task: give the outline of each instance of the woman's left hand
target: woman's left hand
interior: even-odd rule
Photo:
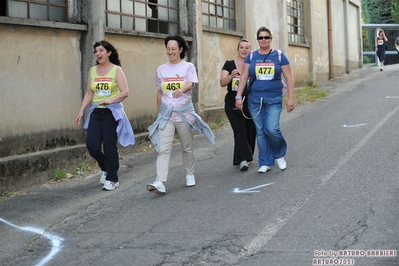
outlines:
[[[294,100],[288,100],[286,104],[287,113],[288,112],[289,112],[293,111],[295,107],[295,103]]]
[[[173,90],[172,96],[173,94],[173,98],[180,98],[178,97],[182,96],[183,92],[182,93],[181,89],[179,89],[174,91]]]
[[[101,101],[97,104],[100,105],[107,105],[111,104],[108,100],[106,101]]]

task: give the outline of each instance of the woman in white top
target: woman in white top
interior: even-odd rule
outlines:
[[[193,64],[183,60],[188,49],[186,42],[181,36],[176,35],[168,36],[165,40],[166,52],[169,59],[169,62],[158,67],[155,78],[155,84],[158,89],[157,94],[157,99],[158,117],[156,122],[149,127],[150,134],[149,137],[154,143],[158,151],[156,167],[157,173],[156,181],[147,185],[147,190],[161,195],[166,193],[165,184],[168,178],[169,164],[175,132],[176,130],[181,143],[183,162],[186,173],[186,186],[189,187],[195,186],[194,168],[195,162],[193,143],[193,131],[198,131],[196,125],[203,122],[195,112],[192,102],[191,91],[195,84],[198,83],[197,73]],[[214,134],[210,132],[212,139]]]

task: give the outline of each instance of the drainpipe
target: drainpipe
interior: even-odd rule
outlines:
[[[329,77],[331,80],[334,79],[333,61],[332,34],[332,13],[331,8],[332,10],[331,4],[331,0],[327,0],[327,9],[328,15],[327,13],[328,19],[328,47],[329,65],[329,71],[330,77]]]

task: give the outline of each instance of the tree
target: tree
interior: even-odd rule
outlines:
[[[394,23],[394,21],[393,17],[391,13],[393,9],[394,2],[399,2],[399,0],[361,0],[363,19],[365,23],[370,24],[383,24]]]
[[[399,0],[392,0],[392,9],[391,11],[394,22],[399,23]]]

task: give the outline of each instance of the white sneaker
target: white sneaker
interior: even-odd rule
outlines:
[[[186,185],[187,187],[191,187],[196,185],[195,178],[195,176],[191,174],[187,174],[186,177]]]
[[[148,191],[156,193],[160,195],[162,195],[166,193],[166,191],[164,183],[160,181],[156,181],[152,183],[149,183],[146,187]]]
[[[100,179],[100,184],[104,185],[106,180],[107,172],[106,171],[102,171],[102,173]]]
[[[282,158],[276,159],[279,169],[280,168],[282,170],[286,169],[287,165],[286,161],[285,161],[284,157],[280,157]]]
[[[248,166],[249,166],[247,161],[245,160],[240,163],[240,168],[238,168],[242,171],[244,171],[248,170]]]
[[[265,173],[271,169],[271,167],[269,166],[261,166],[258,171],[258,173]]]
[[[103,190],[111,191],[118,187],[119,187],[119,182],[114,182],[106,180],[103,187]]]

